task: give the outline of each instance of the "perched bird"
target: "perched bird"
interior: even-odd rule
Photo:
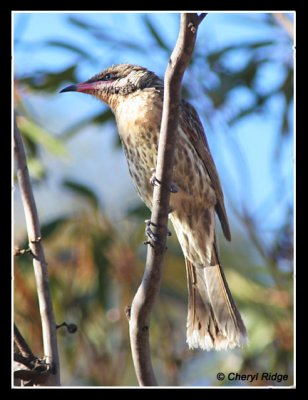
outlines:
[[[170,216],[185,258],[188,286],[187,342],[190,348],[213,349],[218,350],[238,347],[246,341],[246,329],[230,292],[218,254],[215,230],[215,212],[217,213],[226,239],[231,240],[230,229],[224,203],[224,198],[218,174],[207,141],[203,127],[196,111],[188,102],[181,100],[179,122],[173,174],[173,179],[178,191],[170,197]],[[138,193],[147,206],[151,209],[153,189],[151,182],[152,172],[156,166],[159,136],[163,104],[163,81],[154,73],[140,66],[128,64],[118,64],[110,67],[83,83],[66,87],[61,92],[75,91],[90,94],[101,100],[109,106],[115,115],[118,130],[127,160],[130,173]]]

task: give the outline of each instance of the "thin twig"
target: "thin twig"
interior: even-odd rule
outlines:
[[[24,365],[27,369],[31,370],[33,368],[32,361],[36,360],[35,356],[33,360],[28,359],[30,358],[19,353],[15,352],[14,355],[14,361],[15,361],[20,364]]]
[[[199,23],[199,16],[194,13],[182,13],[181,18],[180,30],[177,42],[168,64],[165,75],[164,86],[164,99],[162,120],[159,139],[157,166],[155,176],[161,184],[154,187],[153,196],[153,203],[151,219],[154,233],[161,239],[148,247],[144,276],[132,303],[130,315],[130,337],[133,360],[138,381],[140,386],[158,386],[152,366],[149,339],[149,332],[150,314],[159,291],[162,273],[163,260],[166,247],[167,226],[170,194],[170,187],[172,180],[175,147],[179,115],[180,94],[182,77],[192,55]]]
[[[209,13],[201,13],[198,17],[198,24],[200,24],[203,20],[208,14]]]
[[[281,13],[275,12],[274,11],[273,15],[276,20],[281,24],[291,39],[294,39],[294,25],[293,21],[289,19],[285,13],[279,12]]]
[[[56,327],[49,285],[48,271],[43,248],[41,241],[41,235],[39,221],[35,202],[30,181],[24,148],[21,136],[17,126],[16,119],[14,119],[14,153],[17,166],[17,177],[20,189],[25,216],[30,249],[33,256],[33,264],[37,290],[42,328],[44,355],[47,364],[50,364],[52,372],[44,385],[49,386],[60,386],[60,376],[59,359],[57,346]]]

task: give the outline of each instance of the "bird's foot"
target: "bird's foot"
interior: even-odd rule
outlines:
[[[151,226],[158,227],[158,225],[153,223],[151,220],[145,220],[146,227],[145,232],[147,237],[155,243],[159,243],[161,241],[159,235],[154,233],[151,228]],[[170,231],[166,228],[167,230],[167,236],[171,236],[172,235]],[[151,242],[147,241],[143,243],[146,244],[151,244]]]
[[[156,172],[155,168],[151,168],[152,175],[151,175],[150,179],[150,183],[153,187],[161,184],[161,183],[156,177],[155,172]]]
[[[169,186],[169,189],[170,193],[177,193],[179,190],[178,186],[173,182],[171,182]]]
[[[161,181],[157,179],[156,175],[155,174],[155,169],[153,168],[151,169],[152,175],[150,179],[150,182],[152,186],[161,185]],[[176,184],[172,182],[171,182],[169,186],[169,189],[170,193],[177,193],[179,190]]]

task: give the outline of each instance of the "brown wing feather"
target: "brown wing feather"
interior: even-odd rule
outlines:
[[[224,234],[227,240],[231,240],[231,236],[229,224],[224,202],[224,198],[222,189],[217,170],[214,161],[212,157],[203,127],[196,110],[186,101],[182,100],[181,104],[180,121],[181,126],[184,132],[188,135],[204,165],[211,179],[212,185],[217,197],[217,202],[215,209],[220,220]]]

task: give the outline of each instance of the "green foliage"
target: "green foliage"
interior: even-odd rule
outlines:
[[[95,193],[90,189],[86,186],[78,182],[77,182],[70,180],[64,180],[62,184],[65,188],[69,189],[75,193],[76,194],[81,196],[87,200],[95,209],[99,207],[99,201]]]
[[[80,56],[84,58],[90,59],[92,58],[90,54],[86,51],[78,46],[75,45],[64,41],[55,40],[45,41],[44,45],[49,47],[53,47],[62,49],[67,50]],[[72,71],[71,68],[69,69],[70,73],[74,73],[74,68]]]
[[[155,27],[148,15],[146,14],[143,19],[144,22],[147,29],[152,37],[155,41],[157,45],[169,55],[171,54],[172,49],[168,47],[163,38]]]
[[[56,234],[61,228],[61,227],[69,221],[69,218],[65,216],[61,216],[63,217],[58,217],[44,224],[42,224],[41,229],[41,233],[43,238],[45,239],[49,239],[49,237]]]
[[[32,143],[36,143],[36,145],[42,145],[46,150],[52,154],[59,156],[66,156],[67,152],[62,142],[39,126],[32,120],[32,121],[24,117],[17,117],[18,126],[21,132],[22,133],[29,138]]]
[[[62,135],[63,138],[67,139],[71,139],[74,135],[78,133],[83,129],[91,124],[97,125],[101,125],[100,126],[104,124],[108,121],[113,121],[113,115],[110,109],[106,109],[106,110],[95,115],[94,116],[92,115],[87,118],[85,118],[81,120],[79,120],[66,130]]]
[[[58,91],[64,82],[77,82],[76,73],[76,65],[72,65],[60,71],[51,72],[45,71],[38,71],[33,75],[27,77],[23,77],[18,80],[20,84],[30,87],[32,91],[41,91],[53,93]],[[63,44],[64,48],[66,46]]]
[[[294,90],[293,79],[292,52],[290,52],[290,43],[288,40],[282,41],[279,35],[275,39],[268,41],[262,41],[254,43],[244,41],[239,44],[226,46],[218,49],[210,50],[205,54],[201,49],[197,48],[197,53],[194,59],[196,64],[198,59],[198,69],[210,70],[214,77],[207,83],[206,87],[201,87],[202,96],[208,97],[212,113],[217,113],[221,116],[220,110],[227,110],[230,108],[229,97],[235,90],[244,89],[248,91],[254,99],[253,103],[249,104],[245,107],[236,107],[236,104],[232,104],[233,111],[231,116],[225,120],[230,126],[245,118],[258,113],[266,114],[267,110],[267,106],[273,97],[279,95],[283,96],[285,100],[283,112],[278,116],[281,120],[281,139],[292,134],[292,123],[290,126],[289,116],[293,106],[293,94]],[[265,91],[262,87],[262,80],[263,68],[270,64],[277,64],[284,69],[285,79],[276,87],[270,88]],[[245,62],[235,70],[230,68],[228,60],[238,54],[242,54]],[[289,58],[281,62],[278,57],[280,49],[283,44],[289,53]],[[191,97],[195,97],[197,88],[194,85],[189,92]],[[269,19],[268,24],[272,25],[272,21]],[[205,114],[209,114],[209,110],[205,110]],[[210,119],[207,123],[211,123]]]
[[[88,35],[91,35],[93,41],[97,41],[99,42],[104,41],[106,45],[109,45],[111,47],[119,49],[129,49],[138,52],[144,52],[144,47],[134,42],[127,39],[127,34],[123,34],[119,36],[115,34],[110,34],[106,32],[109,30],[102,30],[100,25],[96,25],[88,21],[83,18],[77,17],[68,17],[68,22],[74,26],[80,29]]]

